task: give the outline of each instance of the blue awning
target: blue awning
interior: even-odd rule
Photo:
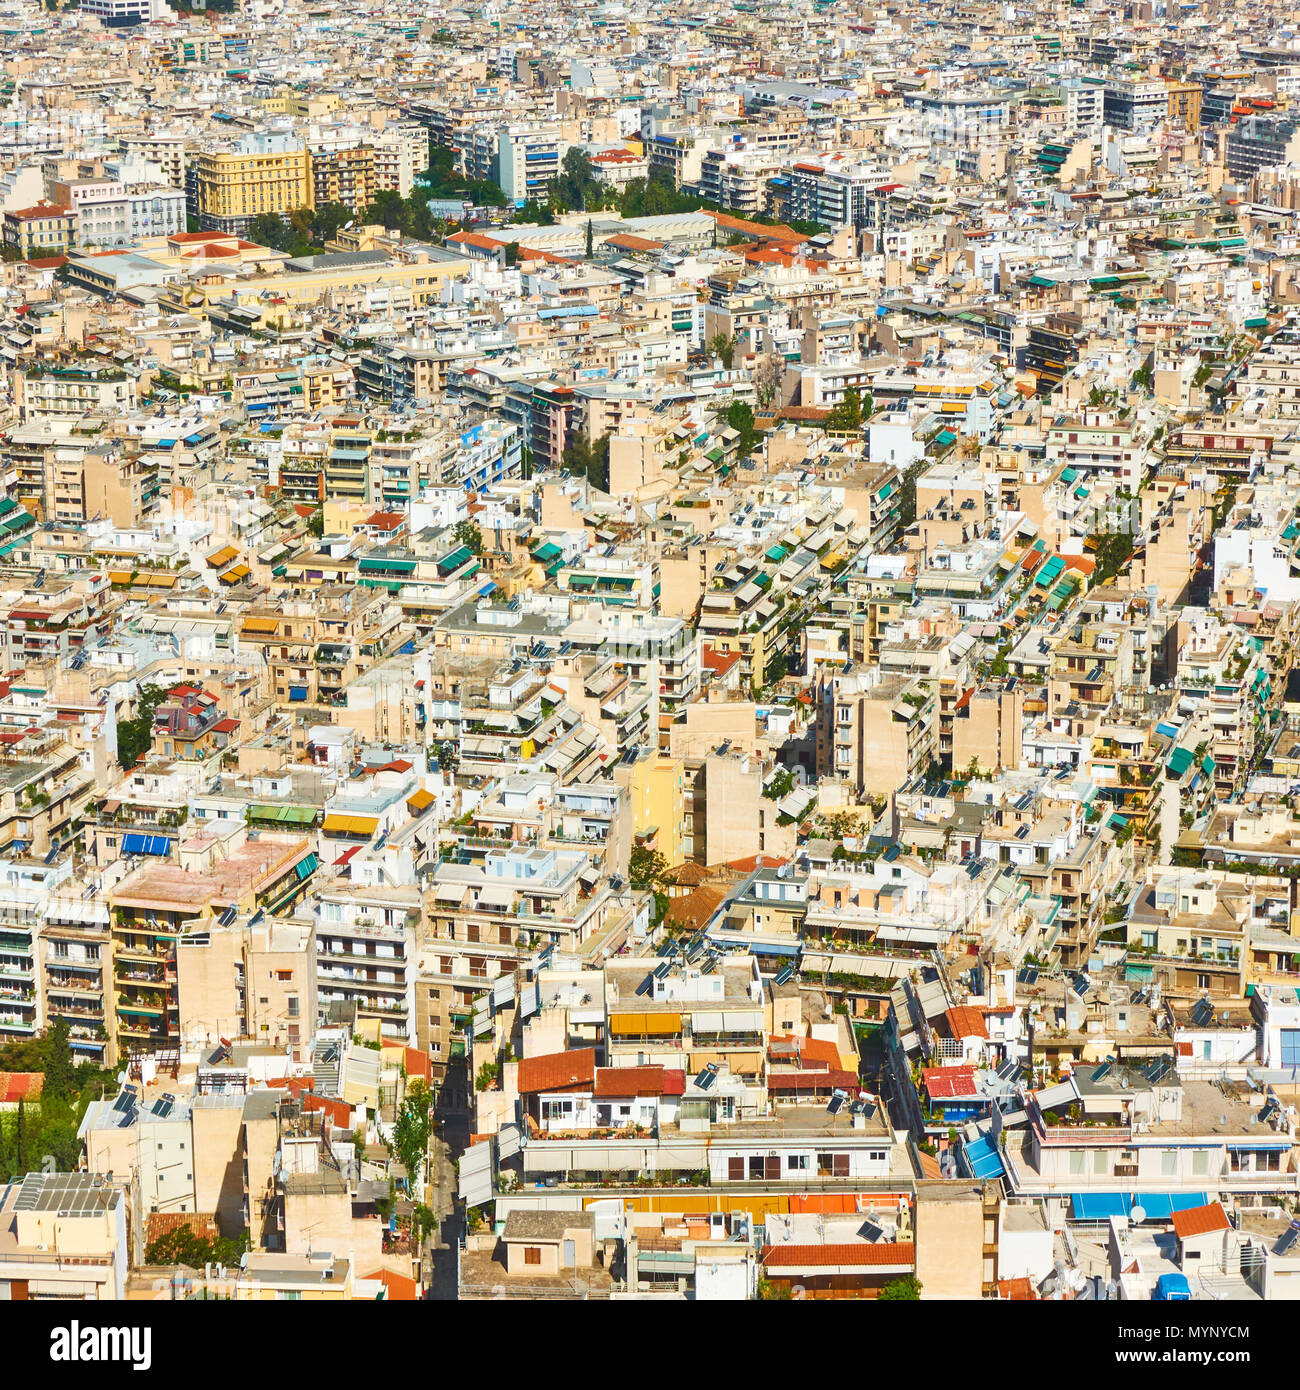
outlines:
[[[122,839],[122,854],[140,855],[144,854],[160,856],[166,856],[170,850],[171,841],[169,837],[134,833],[128,833]]]
[[[497,584],[493,581],[489,581],[480,587],[479,591],[480,596],[485,596],[489,595],[497,589]]]
[[[1176,738],[1178,733],[1178,727],[1166,722],[1158,722],[1156,726],[1156,732],[1164,736],[1172,738]]]
[[[313,852],[308,855],[295,866],[297,876],[300,881],[308,877],[318,866],[318,856]]]
[[[289,701],[306,702],[308,695],[308,687],[301,685],[289,685]]]
[[[982,1137],[964,1145],[963,1154],[971,1168],[974,1178],[982,1180],[999,1177],[1005,1174],[1004,1164],[996,1148],[987,1137]]]
[[[1077,1221],[1104,1221],[1113,1216],[1128,1216],[1131,1206],[1129,1197],[1122,1193],[1093,1193],[1088,1194],[1073,1194],[1071,1198],[1073,1214],[1073,1219]]]
[[[398,650],[398,654],[407,655],[415,653],[415,643],[414,639],[410,639],[401,646]]]
[[[798,955],[802,944],[799,940],[788,943],[772,943],[755,941],[745,943],[751,953],[757,955],[775,955],[779,956]]]
[[[1198,1193],[1136,1193],[1132,1195],[1133,1206],[1142,1208],[1147,1221],[1169,1220],[1175,1212],[1206,1206],[1208,1198],[1206,1192]]]

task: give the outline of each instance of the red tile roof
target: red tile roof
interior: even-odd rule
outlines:
[[[591,1087],[595,1084],[595,1048],[568,1051],[523,1059],[518,1063],[518,1089],[521,1094]]]
[[[661,1064],[626,1067],[604,1067],[596,1070],[594,1092],[595,1098],[624,1098],[636,1096],[655,1096],[663,1094],[664,1070]]]
[[[1033,1301],[1037,1300],[1037,1294],[1032,1282],[1028,1277],[1017,1278],[998,1281],[998,1298],[1015,1301]]]
[[[973,1037],[987,1039],[988,1035],[983,1016],[979,1010],[970,1006],[960,1006],[947,1010],[945,1017],[952,1036],[958,1039]]]
[[[767,1082],[769,1092],[797,1092],[841,1090],[856,1090],[860,1079],[852,1072],[840,1070],[768,1071]]]
[[[415,1280],[386,1269],[382,1268],[362,1277],[369,1279],[379,1279],[386,1286],[386,1301],[419,1301],[418,1288]]]
[[[1174,1212],[1171,1218],[1175,1232],[1180,1239],[1232,1229],[1231,1224],[1220,1202],[1216,1201],[1207,1205]]]
[[[829,1040],[784,1034],[773,1034],[769,1039],[769,1056],[774,1051],[785,1053],[794,1052],[801,1060],[800,1065],[807,1070],[819,1070],[841,1069],[842,1061],[837,1045]]]
[[[44,1083],[44,1073],[14,1072],[0,1071],[0,1103],[13,1104],[20,1100],[36,1099],[41,1094]]]
[[[324,1111],[335,1126],[346,1129],[352,1124],[352,1107],[345,1102],[308,1093],[303,1099],[303,1112]]]
[[[934,1099],[959,1097],[968,1098],[976,1094],[974,1075],[974,1068],[969,1066],[927,1068],[923,1072],[923,1084],[930,1098]]]
[[[819,1245],[787,1243],[776,1246],[765,1246],[762,1253],[762,1262],[768,1269],[837,1266],[876,1266],[913,1265],[915,1256],[914,1245],[910,1243],[890,1242],[856,1243]]]

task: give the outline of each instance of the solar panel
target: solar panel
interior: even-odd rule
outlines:
[[[1073,987],[1075,991],[1081,998],[1086,995],[1091,987],[1091,982],[1085,975],[1079,974],[1073,977]]]
[[[1022,825],[1017,830],[1015,834],[1015,838],[1020,839],[1026,839],[1029,833],[1029,827],[1026,825]]]
[[[174,1107],[174,1100],[169,1097],[163,1097],[152,1104],[151,1113],[160,1118],[164,1119],[169,1117]]]
[[[225,909],[220,915],[218,919],[218,926],[225,927],[231,925],[235,920],[238,914],[238,910],[236,906],[232,905]]]
[[[774,981],[774,985],[783,985],[788,982],[793,978],[795,972],[793,966],[786,964],[776,975]]]
[[[1037,967],[1028,967],[1019,972],[1018,979],[1021,983],[1031,986],[1035,984],[1039,973]]]
[[[718,957],[714,954],[710,954],[709,956],[701,967],[701,974],[705,975],[709,975],[717,968],[718,962]]]
[[[696,1079],[696,1087],[700,1090],[708,1090],[715,1084],[718,1074],[718,1069],[715,1064],[709,1063]]]
[[[1213,1005],[1207,1000],[1202,999],[1194,1006],[1191,1016],[1192,1023],[1198,1027],[1204,1027],[1213,1021],[1214,1013]]]
[[[1111,1074],[1112,1068],[1111,1064],[1107,1062],[1094,1069],[1091,1074],[1091,1081],[1098,1082],[1103,1080]]]
[[[1019,1075],[1020,1069],[1020,1064],[1013,1060],[1009,1060],[1002,1063],[996,1070],[996,1075],[1000,1078],[1007,1081],[1015,1079]]]
[[[844,1106],[846,1102],[847,1098],[844,1092],[836,1090],[833,1094],[827,1106],[827,1112],[833,1115],[837,1115]]]
[[[672,964],[670,960],[664,960],[654,968],[652,974],[654,979],[659,980],[663,979],[669,974]]]

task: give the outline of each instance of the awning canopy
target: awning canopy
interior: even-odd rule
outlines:
[[[378,825],[378,817],[332,813],[325,816],[323,827],[325,833],[369,836],[373,834]]]
[[[124,836],[121,848],[123,854],[166,856],[170,851],[171,839],[165,836],[131,833]]]

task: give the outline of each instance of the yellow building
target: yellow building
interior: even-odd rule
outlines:
[[[371,204],[376,189],[374,151],[370,146],[363,145],[345,149],[315,152],[310,157],[312,192],[312,206],[319,208],[331,203],[342,204],[357,213]]]
[[[616,764],[615,780],[627,788],[632,810],[632,829],[636,842],[660,852],[669,866],[679,865],[690,856],[684,829],[685,795],[685,767],[683,758],[656,754],[647,748],[635,761]]]
[[[211,152],[198,154],[195,159],[198,211],[203,229],[245,234],[253,217],[266,213],[283,214],[312,204],[311,158],[305,148],[280,152]]]

